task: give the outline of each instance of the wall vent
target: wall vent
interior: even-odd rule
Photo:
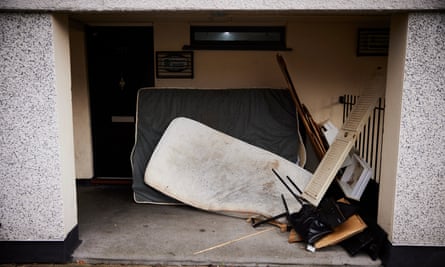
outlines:
[[[378,29],[359,29],[358,31],[357,54],[357,56],[388,56],[389,38],[389,28],[380,28]]]

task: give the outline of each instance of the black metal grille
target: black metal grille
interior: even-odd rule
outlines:
[[[383,132],[385,104],[383,98],[380,98],[370,117],[360,133],[355,143],[355,148],[358,153],[370,166],[374,172],[373,179],[378,183],[380,182],[381,168],[382,140]],[[349,115],[353,107],[356,103],[359,97],[351,95],[345,95],[340,97],[340,101],[343,105],[343,122],[345,122]]]

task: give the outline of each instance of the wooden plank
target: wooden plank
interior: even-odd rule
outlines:
[[[326,140],[319,127],[312,118],[310,114],[308,109],[302,104],[299,98],[293,83],[290,76],[285,60],[281,54],[277,54],[276,58],[287,84],[287,87],[295,104],[297,112],[302,123],[310,140],[310,141],[313,146],[318,158],[322,159],[328,148]]]

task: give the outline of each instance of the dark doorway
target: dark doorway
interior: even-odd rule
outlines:
[[[95,177],[132,177],[130,156],[134,141],[135,131],[134,126],[135,120],[136,98],[138,88],[154,86],[153,31],[151,27],[87,27],[87,38],[88,68],[92,122],[94,165]]]

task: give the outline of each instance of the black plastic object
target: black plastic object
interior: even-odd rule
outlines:
[[[357,211],[357,206],[337,201],[331,198],[323,198],[319,205],[317,209],[320,219],[326,223],[333,228],[341,224],[347,220],[350,216],[354,215]]]
[[[299,212],[290,214],[288,208],[287,203],[283,195],[281,195],[282,200],[285,207],[286,213],[288,214],[287,218],[288,222],[292,227],[307,243],[311,245],[326,235],[332,232],[332,228],[322,221],[319,218],[317,211],[315,207],[309,204],[304,204]]]
[[[356,255],[360,251],[366,252],[374,261],[378,258],[383,246],[387,236],[386,232],[380,227],[376,224],[369,227],[362,232],[340,243],[341,246],[352,256]]]
[[[302,237],[308,244],[313,244],[320,239],[333,231],[331,227],[326,223],[320,219],[319,213],[317,211],[313,206],[306,204],[301,209],[299,212],[291,214],[288,217],[289,222],[292,226]]]

